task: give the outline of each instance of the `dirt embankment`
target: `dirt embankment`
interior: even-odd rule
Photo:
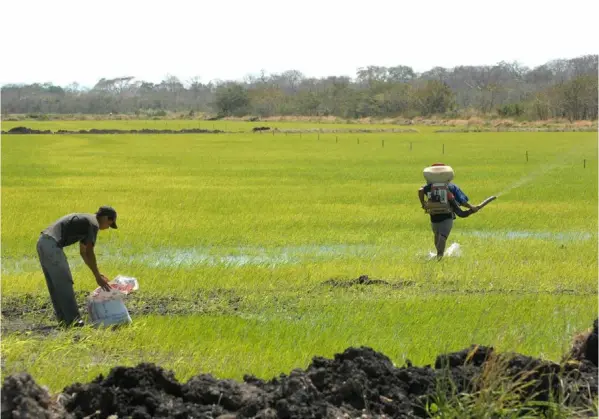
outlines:
[[[20,126],[12,128],[8,131],[2,131],[2,135],[9,134],[18,134],[22,135],[29,134],[46,134],[50,135],[55,134],[61,135],[72,134],[207,134],[230,133],[239,133],[245,131],[225,131],[215,129],[211,130],[195,128],[174,130],[168,129],[142,129],[138,130],[102,129],[78,130],[71,131],[67,130],[56,130],[58,131],[32,129],[27,127]],[[294,129],[285,129],[273,128],[266,126],[260,126],[244,132],[260,133],[267,132],[273,135],[276,133],[293,134],[321,134],[366,133],[417,133],[418,131],[413,129],[385,128],[374,129],[364,128],[346,128],[328,129],[316,128]]]
[[[226,131],[218,130],[211,130],[195,128],[187,129],[173,130],[165,129],[161,130],[155,129],[128,130],[110,129],[101,129],[79,130],[74,131],[64,130],[53,131],[49,130],[37,130],[24,127],[16,127],[6,131],[2,131],[1,134],[72,134],[173,134],[208,133],[212,134],[219,133],[223,133]]]
[[[518,354],[497,354],[492,348],[474,345],[461,351],[438,356],[434,366],[415,367],[408,361],[405,366],[395,367],[388,357],[367,347],[349,348],[330,359],[315,356],[306,370],[297,369],[267,381],[246,374],[243,381],[219,380],[208,374],[200,374],[183,383],[177,382],[173,373],[153,364],[142,363],[135,367],[114,367],[106,377],[101,375],[89,383],[75,383],[66,387],[60,395],[51,396],[26,373],[6,377],[2,390],[2,418],[107,418],[111,416],[139,418],[225,418],[244,417],[267,418],[345,418],[370,417],[407,418],[428,417],[427,406],[447,400],[451,402],[462,394],[461,405],[478,400],[489,403],[482,395],[491,396],[490,388],[502,389],[511,388],[512,399],[506,398],[503,407],[516,407],[529,413],[541,413],[552,398],[568,408],[591,411],[597,395],[597,320],[592,331],[584,333],[584,347],[575,347],[568,357],[571,361],[558,364]]]

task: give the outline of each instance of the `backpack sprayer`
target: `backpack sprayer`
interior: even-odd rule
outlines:
[[[454,199],[453,195],[449,189],[449,184],[454,178],[454,171],[452,167],[441,163],[436,163],[422,170],[426,182],[431,185],[431,189],[428,194],[428,199],[426,202],[425,211],[431,215],[444,214],[450,214],[453,210],[450,201]],[[491,196],[479,204],[476,208],[479,210],[497,198],[496,196]]]

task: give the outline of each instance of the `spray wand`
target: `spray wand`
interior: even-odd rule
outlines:
[[[492,196],[486,199],[480,204],[476,207],[480,210],[481,209],[488,204],[497,198],[496,196]]]

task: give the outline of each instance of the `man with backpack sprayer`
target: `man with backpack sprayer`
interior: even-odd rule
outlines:
[[[466,218],[481,209],[496,198],[494,195],[488,198],[477,206],[473,206],[468,202],[468,198],[457,185],[451,183],[454,177],[454,172],[452,168],[442,163],[435,163],[429,167],[425,168],[423,172],[427,184],[419,189],[418,194],[422,207],[430,216],[438,261],[442,258],[444,254],[447,240],[453,227],[453,221],[456,215],[462,218]],[[469,208],[466,212],[459,207],[464,206]],[[425,196],[428,198],[425,202]]]

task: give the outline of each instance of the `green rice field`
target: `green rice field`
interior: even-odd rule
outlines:
[[[407,359],[418,365],[434,362],[436,354],[477,343],[558,361],[574,334],[589,327],[597,314],[597,134],[590,132],[435,133],[433,127],[410,126],[414,133],[314,133],[311,129],[361,128],[357,124],[269,123],[174,121],[50,121],[46,122],[3,122],[3,131],[19,125],[37,129],[83,129],[202,128],[234,131],[221,134],[131,135],[3,135],[1,147],[2,375],[26,370],[54,392],[75,381],[89,381],[114,366],[153,362],[174,371],[180,381],[202,372],[239,380],[246,372],[265,379],[307,365],[315,354],[330,357],[350,346],[366,345],[386,354],[399,366]],[[40,231],[60,216],[73,212],[93,212],[101,205],[113,205],[118,212],[119,230],[100,231],[96,251],[100,272],[111,278],[120,274],[137,278],[141,288],[128,298],[133,324],[117,330],[88,328],[41,333],[32,326],[55,322],[35,248]],[[494,194],[498,199],[467,219],[457,219],[447,245],[458,243],[460,251],[437,262],[428,258],[434,247],[429,218],[420,207],[416,190],[425,183],[421,170],[439,160],[455,168],[455,181],[475,204]],[[94,278],[74,247],[66,249],[79,295],[96,289]],[[252,133],[252,127],[265,125],[307,130],[302,133]],[[337,286],[362,275],[388,282],[384,284]]]

